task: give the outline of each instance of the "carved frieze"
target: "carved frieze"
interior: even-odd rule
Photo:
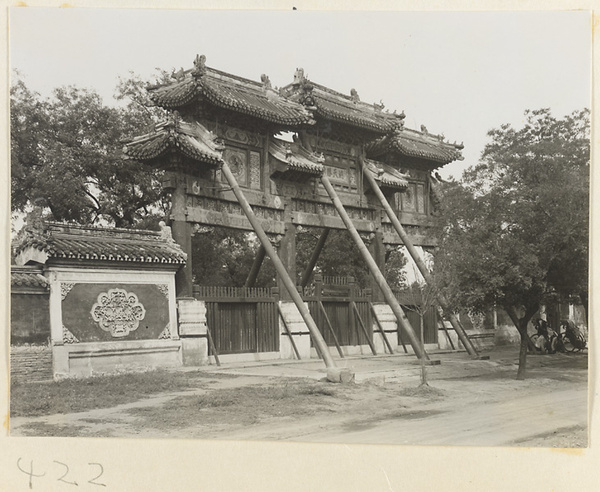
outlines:
[[[169,299],[169,288],[168,284],[157,284],[156,286],[159,291],[165,296],[165,298]]]
[[[352,145],[332,140],[322,138],[318,139],[316,137],[312,136],[309,141],[314,149],[318,149],[320,151],[325,151],[327,150],[355,157],[357,154],[357,147]]]
[[[79,339],[77,339],[63,324],[62,329],[62,340],[64,344],[68,344],[79,343]]]
[[[158,338],[159,339],[171,339],[171,337],[170,324],[168,323],[160,334]]]
[[[67,296],[70,291],[76,284],[76,283],[65,282],[61,282],[60,286],[61,292],[61,300],[64,300]]]
[[[218,133],[221,137],[231,141],[251,146],[258,147],[262,147],[262,137],[255,133],[245,131],[232,127],[228,127],[224,128],[220,127]]]
[[[261,189],[261,158],[260,153],[254,151],[250,151],[249,170],[249,187],[253,189]]]
[[[135,331],[138,327],[140,321],[144,319],[146,311],[144,307],[139,301],[136,294],[121,289],[115,288],[99,294],[97,301],[92,307],[90,313],[94,321],[97,322],[101,329],[110,333],[113,338],[121,338],[127,336],[131,331]]]
[[[232,173],[240,186],[247,186],[248,175],[247,164],[247,156],[245,151],[229,148],[225,150],[224,157],[230,168]]]

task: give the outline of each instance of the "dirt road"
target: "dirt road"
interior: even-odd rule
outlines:
[[[377,371],[358,384],[336,385],[306,379],[251,375],[267,371],[263,365],[252,368],[230,368],[234,376],[216,378],[207,385],[176,393],[167,393],[111,408],[101,408],[84,412],[36,417],[19,417],[11,419],[11,435],[58,435],[122,437],[161,437],[239,440],[279,440],[324,442],[440,445],[581,447],[587,445],[587,356],[582,354],[529,357],[529,378],[524,381],[515,381],[516,369],[513,350],[494,351],[490,361],[471,361],[463,354],[444,355],[441,366],[429,367],[430,387],[418,391],[418,367],[412,359],[390,359],[395,366],[404,365],[394,373]],[[370,358],[363,362],[371,367],[387,361]],[[270,370],[288,371],[288,366]]]

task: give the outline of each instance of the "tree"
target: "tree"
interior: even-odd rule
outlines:
[[[343,230],[331,230],[324,248],[319,257],[316,268],[325,276],[353,276],[360,287],[366,288],[371,286],[371,279],[369,270],[356,245],[351,239],[347,231]],[[303,270],[308,263],[320,235],[321,229],[305,227],[297,234],[297,265],[298,281],[300,280]],[[384,274],[388,282],[393,289],[403,286],[404,276],[403,268],[407,261],[398,247],[397,248],[386,253],[386,262]]]
[[[414,312],[419,316],[419,327],[421,351],[425,352],[424,341],[424,319],[426,314],[432,309],[436,309],[437,295],[437,283],[428,284],[424,281],[415,281],[407,290],[411,304],[404,307]],[[424,357],[420,357],[421,377],[420,387],[429,386],[427,380],[427,376]]]
[[[479,164],[467,170],[460,183],[450,183],[446,186],[440,218],[439,241],[436,262],[441,268],[446,293],[455,308],[465,308],[481,312],[495,305],[504,308],[517,328],[521,338],[517,379],[525,379],[528,336],[526,327],[541,305],[576,295],[587,301],[588,262],[589,178],[590,141],[589,136],[589,110],[576,111],[561,119],[553,117],[549,109],[526,112],[526,124],[519,130],[506,124],[489,132],[491,142],[486,145]]]
[[[44,98],[28,88],[18,75],[10,90],[11,116],[11,199],[13,212],[26,212],[33,204],[45,207],[51,219],[89,224],[104,222],[120,227],[133,226],[143,219],[156,215],[164,215],[164,205],[161,201],[159,174],[142,163],[122,160],[122,140],[143,133],[162,115],[162,110],[141,105],[142,82],[136,77],[120,81],[117,97],[124,103],[127,97],[130,102],[119,107],[106,106],[95,91],[71,86],[55,89],[50,98]]]
[[[192,243],[192,259],[194,283],[203,286],[219,286],[242,287],[247,277],[258,249],[258,241],[253,233],[220,227],[207,227],[195,234]],[[265,257],[264,261],[255,284],[256,287],[275,287],[275,269],[269,258]]]

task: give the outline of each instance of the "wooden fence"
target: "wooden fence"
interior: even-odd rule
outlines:
[[[194,298],[206,301],[207,313],[207,325],[211,332],[217,353],[222,354],[254,353],[263,352],[279,352],[279,325],[277,305],[278,299],[277,289],[220,287],[206,286],[194,286]]]
[[[370,289],[360,289],[352,277],[323,277],[319,275],[315,275],[313,284],[304,289],[303,296],[309,307],[310,312],[325,340],[329,346],[352,346],[372,344],[373,336],[373,326],[372,313],[370,308],[371,294]]]

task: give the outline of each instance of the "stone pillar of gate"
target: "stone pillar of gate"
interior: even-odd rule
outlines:
[[[368,249],[381,272],[385,274],[385,246],[383,240],[383,232],[377,231],[369,236]],[[370,276],[371,281],[372,297],[372,302],[385,302],[385,299],[381,290],[378,286],[372,274]]]
[[[296,262],[296,228],[294,224],[290,223],[286,223],[285,230],[285,234],[282,236],[278,236],[278,253],[279,257],[292,280],[297,283]],[[280,299],[283,301],[288,301],[292,300],[279,275],[277,277],[277,284],[280,294]]]
[[[177,297],[192,297],[193,294],[192,289],[193,278],[192,273],[192,225],[187,220],[187,212],[186,195],[187,189],[185,175],[181,172],[166,172],[163,184],[163,188],[171,192],[171,206],[169,218],[173,238],[186,254],[187,258],[185,266],[179,269],[176,275],[176,291]]]

